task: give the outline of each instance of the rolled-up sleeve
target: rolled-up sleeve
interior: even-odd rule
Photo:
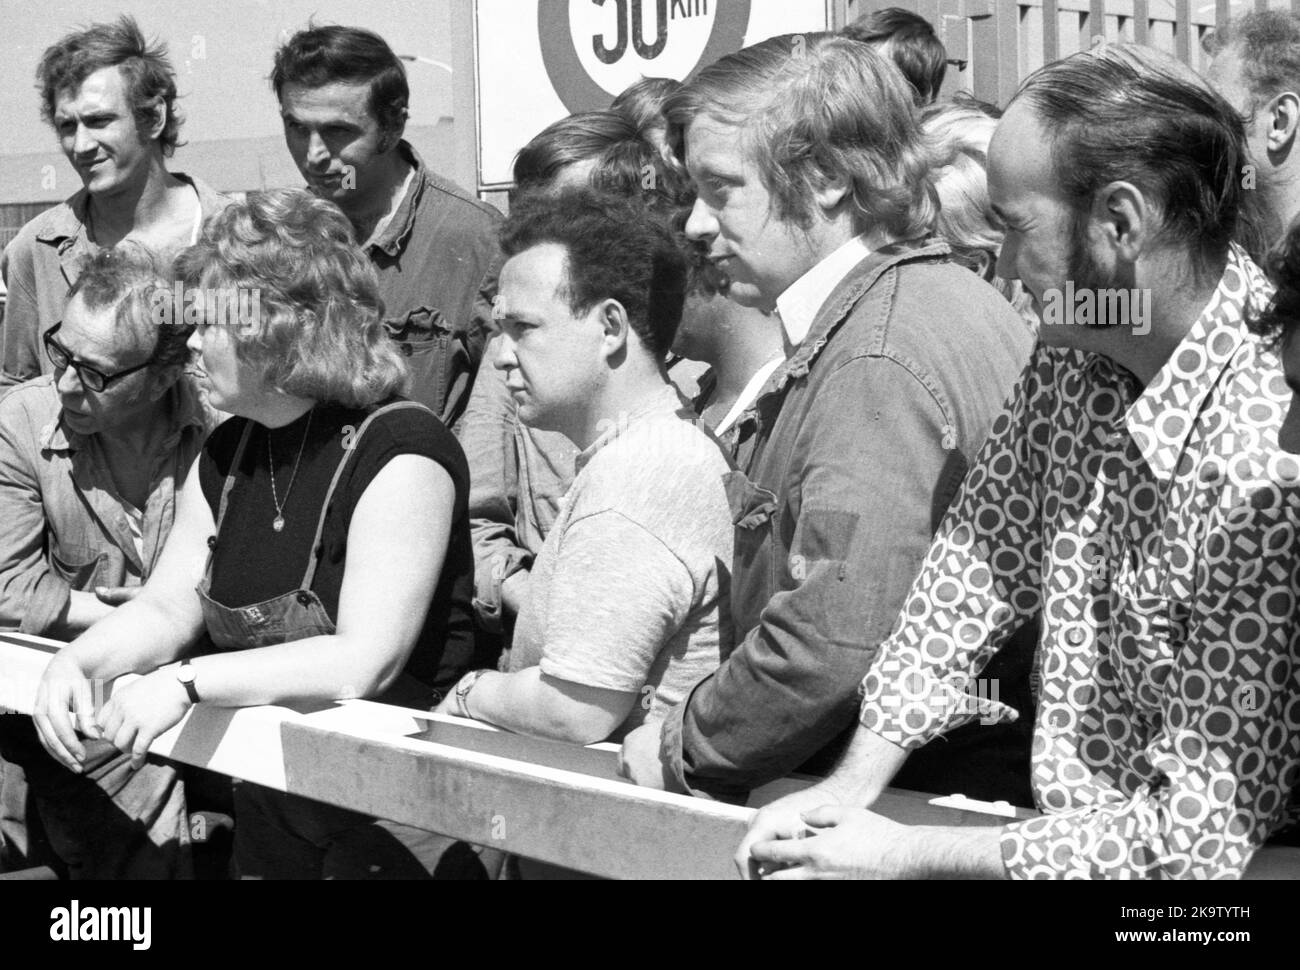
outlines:
[[[49,568],[45,554],[46,519],[39,482],[28,455],[34,444],[21,442],[26,426],[22,412],[0,400],[0,523],[4,524],[0,531],[0,625],[31,635],[46,635],[65,612],[70,596],[70,585]]]
[[[501,582],[516,571],[530,567],[534,553],[520,544],[515,523],[519,499],[519,457],[514,432],[514,412],[503,374],[491,363],[497,346],[495,340],[489,343],[466,410],[456,429],[471,472],[469,507],[475,568],[475,610],[481,623],[492,632],[500,632],[502,615]]]
[[[902,363],[887,357],[867,356],[848,361],[824,381],[793,447],[800,478],[779,499],[794,510],[789,562],[776,564],[778,590],[717,672],[701,682],[665,723],[661,756],[680,784],[696,793],[732,798],[790,772],[822,749],[852,723],[860,683],[887,634],[930,547],[933,528],[965,468],[965,458],[949,439],[952,420],[927,386]],[[743,529],[737,529],[737,563],[742,562]],[[781,510],[769,528],[790,527]]]

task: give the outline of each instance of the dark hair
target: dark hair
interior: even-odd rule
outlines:
[[[920,130],[913,94],[899,72],[869,46],[825,34],[777,36],[719,59],[684,86],[665,106],[669,143],[678,160],[685,162],[685,131],[697,117],[707,116],[735,129],[772,199],[775,216],[806,229],[812,224],[817,190],[828,180],[842,179],[849,185],[849,201],[857,232],[879,226],[899,238],[911,238],[929,231],[938,207],[929,174],[932,154]]]
[[[1300,218],[1293,220],[1285,237],[1270,254],[1266,262],[1266,267],[1270,277],[1277,287],[1274,296],[1266,309],[1261,312],[1248,312],[1247,321],[1254,331],[1267,339],[1274,347],[1281,347],[1286,340],[1300,339],[1296,335],[1300,322]]]
[[[1300,16],[1285,10],[1268,10],[1250,13],[1230,21],[1206,36],[1203,46],[1207,53],[1216,55],[1234,46],[1240,46],[1242,78],[1249,90],[1252,101],[1252,111],[1262,103],[1285,91],[1300,92]]]
[[[516,156],[512,170],[516,184],[510,198],[511,207],[518,206],[525,195],[550,193],[566,168],[583,162],[592,164],[586,184],[596,189],[647,204],[676,231],[691,268],[690,290],[714,293],[726,288],[700,246],[684,238],[684,227],[695,198],[694,187],[677,159],[665,156],[640,134],[633,120],[610,109],[577,113],[554,122],[531,140]]]
[[[186,364],[190,356],[186,343],[194,328],[177,322],[182,319],[179,308],[173,306],[170,274],[143,245],[131,241],[98,251],[83,263],[78,277],[68,293],[67,303],[77,296],[92,312],[112,308],[118,332],[129,332],[140,347],[152,347],[148,363],[159,369]]]
[[[527,143],[516,156],[513,165],[513,176],[517,192],[547,188],[570,165],[599,159],[609,148],[622,143],[639,141],[636,125],[623,115],[608,110],[574,113],[549,125]],[[636,176],[632,170],[621,174],[630,183]],[[617,180],[621,175],[615,170],[610,173]]]
[[[563,294],[574,314],[584,313],[605,299],[615,299],[624,307],[633,330],[656,359],[662,360],[670,349],[679,326],[686,291],[687,267],[681,248],[665,221],[640,201],[589,188],[573,188],[551,196],[531,195],[512,211],[501,233],[502,247],[507,259],[546,242],[561,245],[567,250],[566,278],[561,284]]]
[[[1029,104],[1049,134],[1054,175],[1063,193],[1082,213],[1100,188],[1116,180],[1133,183],[1159,207],[1164,241],[1189,251],[1198,277],[1224,256],[1233,239],[1243,207],[1242,167],[1248,159],[1243,123],[1233,107],[1176,60],[1149,49],[1116,44],[1117,49],[1099,57],[1086,52],[1050,64],[1029,76],[1011,102]]]
[[[880,46],[900,70],[914,89],[919,107],[930,104],[938,97],[946,72],[947,52],[930,23],[915,13],[899,7],[890,7],[874,11],[859,18],[840,31],[840,36],[856,41]]]
[[[635,125],[640,135],[653,143],[662,142],[666,126],[666,120],[663,115],[663,108],[668,98],[682,88],[681,82],[670,78],[644,77],[629,86],[611,101],[610,110],[623,115]]]
[[[270,82],[279,100],[285,85],[294,84],[314,89],[334,82],[370,84],[369,109],[385,132],[401,133],[408,115],[409,89],[405,70],[399,58],[379,35],[361,28],[330,25],[309,27],[296,33],[276,51]]]
[[[179,144],[179,132],[182,119],[176,108],[177,93],[173,68],[165,45],[156,40],[151,45],[147,42],[134,18],[124,15],[112,23],[96,23],[64,37],[44,51],[36,71],[37,87],[41,96],[42,118],[53,127],[56,99],[60,93],[78,88],[90,74],[107,67],[119,67],[126,82],[127,95],[137,129],[145,130],[156,121],[155,101],[162,100],[167,119],[157,140],[164,156],[170,157]]]

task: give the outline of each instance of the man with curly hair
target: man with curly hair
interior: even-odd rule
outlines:
[[[229,202],[194,177],[167,170],[166,161],[178,145],[180,125],[174,71],[164,44],[148,42],[134,19],[126,15],[111,23],[98,23],[64,37],[45,51],[36,72],[43,116],[55,131],[64,154],[83,183],[80,191],[27,223],[0,257],[0,271],[9,294],[1,329],[0,388],[52,372],[52,365],[40,346],[40,334],[59,321],[64,302],[86,259],[127,239],[145,246],[163,261],[196,240],[203,219]]]

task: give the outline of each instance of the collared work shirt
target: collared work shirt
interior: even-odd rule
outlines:
[[[0,332],[0,387],[13,385],[54,371],[41,343],[41,335],[62,318],[68,292],[79,276],[84,262],[101,248],[89,239],[85,222],[89,195],[84,188],[64,202],[45,211],[26,224],[0,257],[0,272],[9,291]],[[192,185],[198,197],[202,219],[206,219],[233,201],[192,176],[174,171],[173,177]],[[160,254],[163,260],[175,253]],[[188,238],[176,250],[189,243]]]
[[[139,585],[152,571],[174,519],[176,496],[214,420],[214,413],[206,409],[186,377],[169,392],[172,424],[152,462],[149,497],[143,512],[141,551],[137,551],[123,500],[118,495],[98,435],[80,436],[63,426],[58,394],[52,377],[44,376],[9,390],[0,401],[0,593],[0,626],[44,636],[59,620],[73,590],[84,591],[99,586]]]
[[[501,260],[497,235],[501,213],[429,170],[415,150],[403,140],[401,150],[416,172],[389,224],[364,247],[378,273],[385,324],[410,364],[413,378],[409,397],[431,408],[448,427],[453,427],[466,407],[490,327],[491,312]]]
[[[1300,581],[1300,458],[1278,451],[1277,434],[1289,397],[1278,360],[1242,324],[1245,300],[1268,298],[1268,283],[1243,253],[1234,250],[1217,290],[1186,337],[1146,389],[1104,357],[1040,345],[942,525],[895,626],[863,683],[862,725],[909,750],[969,720],[1013,716],[972,680],[1021,622],[1041,618],[1032,782],[1043,817],[1007,825],[1001,844],[1005,868],[1012,877],[1220,877],[1241,875],[1256,848],[1282,823],[1300,757],[1300,637],[1296,615]]]

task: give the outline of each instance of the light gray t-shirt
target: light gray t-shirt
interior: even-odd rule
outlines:
[[[578,472],[531,572],[529,596],[516,622],[510,665],[511,671],[538,665],[547,676],[589,686],[640,694],[633,711],[611,738],[618,739],[648,719],[663,717],[699,680],[714,670],[733,645],[728,586],[733,545],[733,527],[722,478],[730,469],[717,443],[692,423],[674,388],[666,387],[640,410],[621,419],[577,459]]]

